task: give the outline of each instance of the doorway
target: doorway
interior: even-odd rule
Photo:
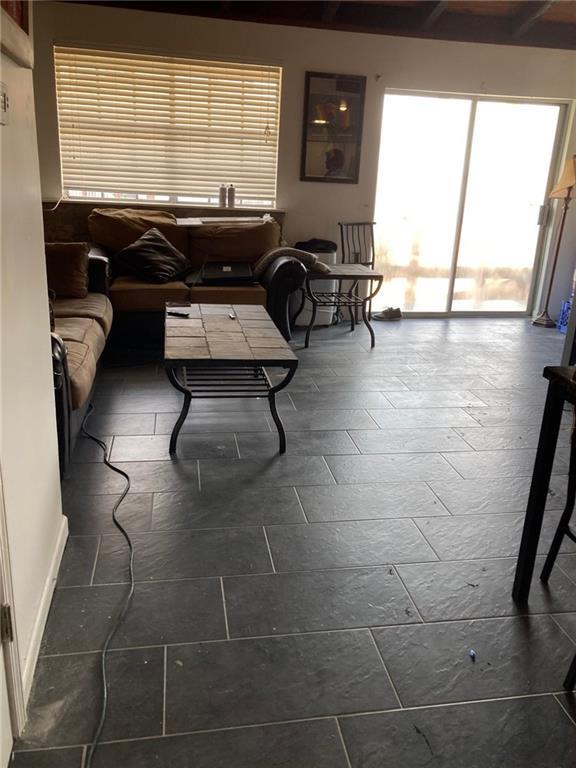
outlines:
[[[391,93],[385,94],[375,212],[376,268],[384,273],[384,285],[374,302],[374,309],[397,305],[404,311],[430,314],[493,313],[526,314],[531,310],[538,258],[541,247],[546,199],[563,110],[560,104],[465,96],[422,95]]]

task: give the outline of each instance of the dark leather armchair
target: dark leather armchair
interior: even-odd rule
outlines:
[[[261,279],[261,283],[267,290],[267,296],[266,309],[287,342],[291,339],[289,312],[289,298],[292,293],[302,287],[306,274],[306,268],[300,260],[290,256],[279,256],[268,268]]]

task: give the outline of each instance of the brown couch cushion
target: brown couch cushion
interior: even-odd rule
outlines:
[[[95,360],[98,361],[104,349],[106,338],[102,328],[96,319],[73,317],[71,318],[58,318],[55,322],[55,331],[65,342],[72,341],[78,342],[90,347],[93,353]]]
[[[148,283],[129,276],[121,276],[114,280],[110,289],[110,298],[115,311],[163,311],[167,301],[177,302],[189,300],[189,294],[190,290],[185,283],[178,281],[169,282],[161,284]]]
[[[89,245],[85,243],[46,243],[45,248],[48,288],[54,292],[57,298],[83,298],[87,296],[88,290],[88,263]]]
[[[173,246],[186,255],[188,250],[188,237],[186,228],[176,226],[176,216],[170,213],[161,211],[145,211],[127,208],[121,209],[102,209],[94,208],[88,218],[88,225],[92,240],[115,253],[131,244],[150,228],[157,228]]]
[[[196,286],[190,289],[190,301],[200,303],[245,304],[256,304],[265,306],[267,295],[265,288],[258,284],[247,286]]]
[[[76,341],[66,341],[65,343],[67,350],[67,361],[70,378],[71,399],[72,409],[75,410],[84,405],[90,394],[96,374],[96,360],[90,347],[83,343]]]
[[[89,293],[85,299],[61,299],[53,302],[54,318],[91,318],[97,320],[107,337],[111,329],[113,314],[112,306],[109,300],[105,295],[98,293]]]
[[[193,265],[197,267],[208,261],[238,261],[254,263],[267,251],[280,245],[281,233],[280,227],[275,220],[263,222],[242,224],[211,224],[190,228],[190,249],[189,258]]]

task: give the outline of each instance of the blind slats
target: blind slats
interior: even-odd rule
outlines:
[[[62,169],[65,192],[93,196],[93,192],[168,195],[175,197],[215,197],[221,182],[235,183],[238,197],[260,198],[275,204],[281,71],[279,67],[196,60],[182,58],[55,47],[55,59]]]

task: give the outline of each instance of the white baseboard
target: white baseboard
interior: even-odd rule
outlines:
[[[22,677],[23,679],[24,699],[27,704],[29,697],[47,618],[50,607],[58,573],[62,557],[68,536],[68,520],[66,516],[62,515],[59,529],[47,576],[42,593],[32,632],[29,646],[27,650]]]

